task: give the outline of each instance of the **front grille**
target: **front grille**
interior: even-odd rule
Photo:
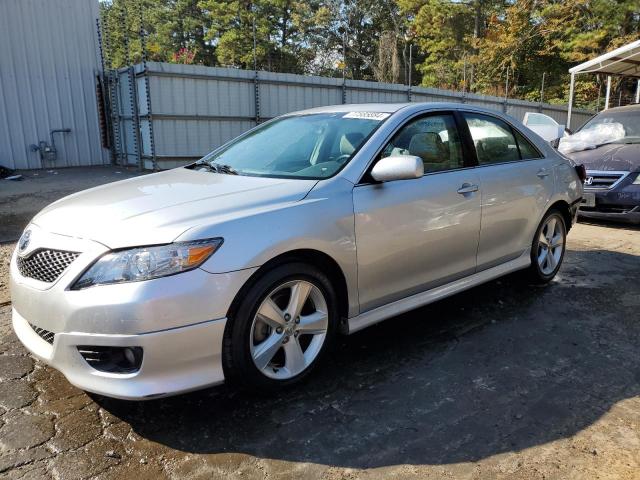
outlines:
[[[629,172],[613,172],[591,171],[587,171],[587,179],[585,182],[585,189],[611,189],[625,177]]]
[[[38,336],[50,344],[53,345],[55,337],[55,333],[54,333],[31,324],[29,324],[30,326]]]
[[[17,266],[20,273],[25,277],[32,278],[41,281],[50,283],[55,281],[64,271],[80,254],[76,252],[71,252],[59,250],[43,249],[35,251],[26,257],[17,256]]]

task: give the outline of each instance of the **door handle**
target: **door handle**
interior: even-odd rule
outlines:
[[[478,191],[478,185],[468,183],[464,183],[457,191],[457,193],[461,194],[472,193]]]
[[[540,178],[544,178],[548,176],[549,176],[549,172],[548,172],[544,169],[542,169],[538,171],[536,175]]]

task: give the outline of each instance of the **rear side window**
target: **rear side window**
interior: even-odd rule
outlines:
[[[517,143],[510,126],[504,122],[496,118],[473,113],[465,113],[464,116],[468,125],[475,148],[479,164],[484,165],[497,163],[501,163],[520,160],[520,155]]]
[[[522,160],[535,159],[542,158],[542,156],[538,150],[527,140],[525,136],[518,131],[514,129],[515,134]]]

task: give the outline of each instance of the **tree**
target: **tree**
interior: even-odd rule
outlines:
[[[142,41],[141,34],[144,34],[148,59],[158,61],[174,61],[182,56],[191,58],[193,63],[215,64],[215,47],[204,39],[208,26],[205,15],[198,6],[198,0],[113,0],[100,3],[103,32],[103,38],[106,56],[114,68],[142,61]]]

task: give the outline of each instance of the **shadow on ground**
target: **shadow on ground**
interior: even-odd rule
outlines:
[[[640,394],[640,333],[637,277],[640,273],[640,257],[621,253],[597,251],[569,251],[561,276],[547,288],[531,286],[512,275],[342,339],[329,362],[302,386],[270,397],[253,396],[222,387],[172,398],[137,404],[96,397],[97,403],[127,422],[141,436],[180,451],[198,453],[241,452],[264,458],[362,468],[402,464],[441,464],[472,462],[503,452],[516,451],[570,436],[591,425],[616,402]]]

